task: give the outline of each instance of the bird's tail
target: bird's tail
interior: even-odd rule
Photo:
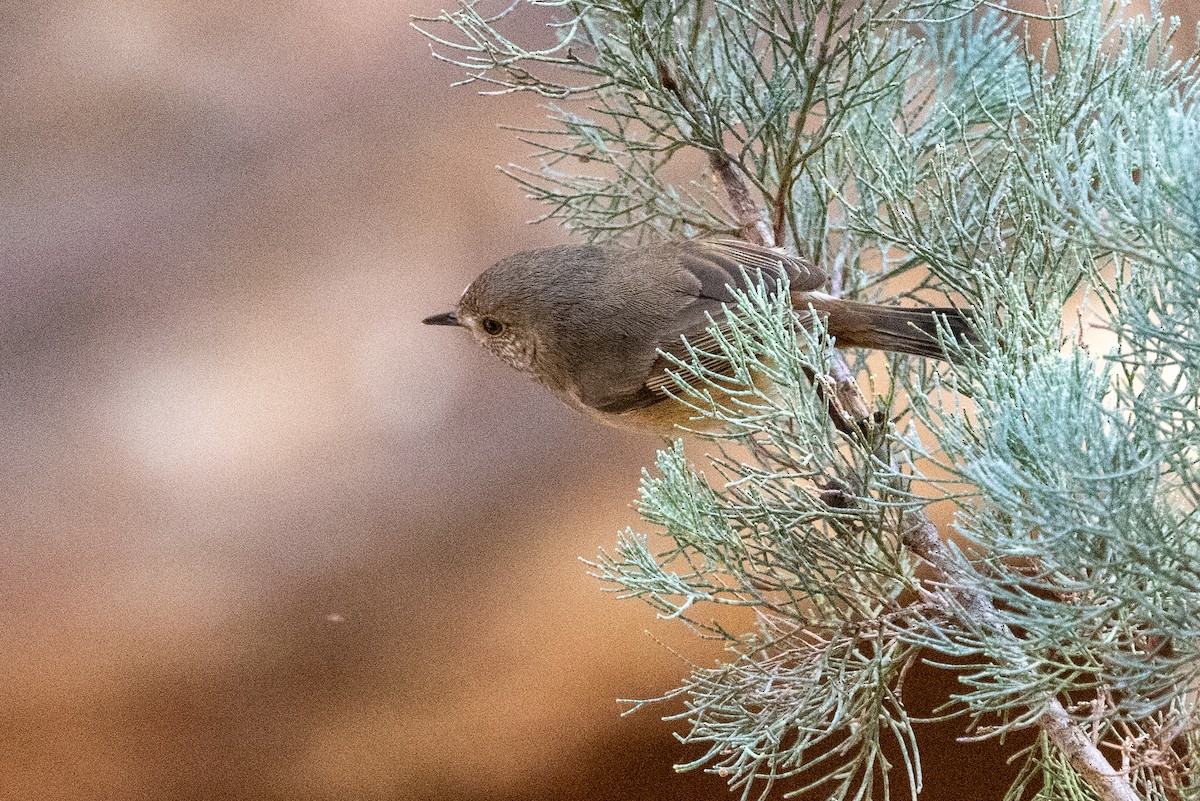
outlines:
[[[953,341],[963,346],[978,341],[970,323],[971,311],[950,307],[893,307],[824,298],[808,301],[825,320],[828,332],[838,347],[867,348],[944,359],[948,357],[938,338],[939,328],[949,334]]]

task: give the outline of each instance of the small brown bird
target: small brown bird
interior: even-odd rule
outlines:
[[[454,310],[426,318],[424,324],[463,326],[488,350],[549,388],[568,404],[612,425],[651,428],[668,434],[678,424],[695,426],[695,412],[669,396],[674,383],[666,372],[671,365],[658,351],[688,358],[683,338],[700,350],[715,352],[708,315],[719,325],[728,306],[736,306],[735,291],[748,289],[747,281],[769,289],[786,273],[792,302],[802,325],[810,307],[823,319],[829,334],[839,347],[869,348],[945,359],[936,335],[939,323],[961,342],[973,339],[965,312],[951,307],[900,308],[845,301],[817,291],[826,277],[808,261],[776,250],[734,240],[692,240],[633,247],[614,244],[557,246],[518,253],[491,266],[468,286]],[[719,362],[707,366],[720,371]]]

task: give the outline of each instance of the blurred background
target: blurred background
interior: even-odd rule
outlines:
[[[673,687],[687,668],[666,646],[707,664],[714,655],[639,605],[605,595],[580,562],[637,519],[628,505],[658,440],[594,425],[476,348],[458,331],[419,326],[422,316],[448,309],[471,277],[502,254],[565,240],[555,227],[523,224],[539,212],[494,168],[526,152],[495,124],[531,122],[539,113],[532,97],[486,98],[448,85],[456,76],[409,26],[409,14],[437,13],[438,0],[138,2],[29,0],[0,10],[0,583],[0,799],[54,801],[102,799],[724,799],[724,780],[699,773],[676,776],[670,765],[698,755],[674,742],[667,706],[619,719],[618,697],[652,697]],[[954,731],[930,728],[924,756],[930,797],[999,798],[1009,774],[994,746],[954,743]],[[918,706],[936,704],[940,677],[929,674],[905,685]]]

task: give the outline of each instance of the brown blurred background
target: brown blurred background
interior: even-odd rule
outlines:
[[[487,99],[447,86],[456,73],[432,60],[407,15],[437,12],[440,2],[28,2],[0,11],[0,548],[0,800],[127,799],[647,799],[727,797],[723,780],[697,773],[675,776],[670,764],[688,757],[653,710],[621,719],[615,697],[649,697],[673,687],[686,668],[644,630],[705,663],[712,655],[638,604],[605,596],[579,562],[636,520],[628,505],[656,439],[602,428],[572,412],[450,331],[419,326],[421,316],[447,309],[476,271],[506,252],[564,239],[554,227],[522,224],[538,212],[493,165],[520,159],[525,149],[494,125],[534,119],[532,98]],[[1005,775],[990,747],[953,744],[953,732],[933,733],[925,755],[931,797],[997,797]]]

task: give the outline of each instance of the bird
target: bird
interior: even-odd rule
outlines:
[[[424,325],[464,327],[479,344],[515,369],[537,380],[565,403],[609,425],[647,429],[664,434],[696,425],[697,410],[679,401],[677,379],[695,383],[701,379],[677,368],[667,355],[689,360],[688,345],[701,354],[704,366],[720,374],[727,371],[711,328],[727,326],[729,310],[736,314],[738,295],[755,286],[776,293],[785,275],[791,304],[802,326],[816,313],[837,347],[874,349],[940,359],[947,358],[938,330],[962,345],[975,340],[969,311],[955,307],[897,307],[842,300],[820,291],[827,278],[810,260],[776,249],[733,239],[688,239],[637,245],[614,243],[561,245],[520,252],[495,263],[469,284],[453,310],[424,318]]]

